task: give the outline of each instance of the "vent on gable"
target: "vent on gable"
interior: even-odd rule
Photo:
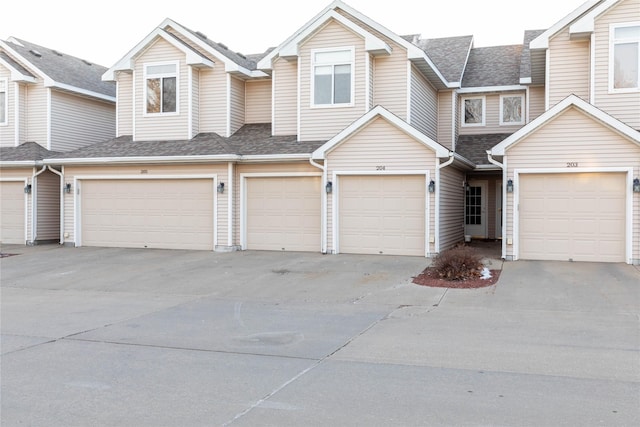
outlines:
[[[204,39],[208,39],[208,37],[203,33],[199,31],[195,31],[195,34],[199,36],[199,37]]]
[[[83,62],[87,65],[91,66],[94,65],[90,62],[84,59],[82,59],[82,63]]]
[[[55,50],[52,50],[52,54],[53,53],[58,56],[62,57],[63,55],[63,54]]]
[[[39,58],[42,57],[42,54],[36,50],[32,49],[28,51],[30,52],[30,53],[35,56]]]

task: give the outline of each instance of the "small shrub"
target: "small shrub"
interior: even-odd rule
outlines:
[[[434,259],[431,267],[433,268],[440,278],[451,281],[458,281],[472,279],[479,277],[482,269],[481,257],[477,254],[473,248],[465,246],[456,246],[456,247],[446,250],[437,255]]]

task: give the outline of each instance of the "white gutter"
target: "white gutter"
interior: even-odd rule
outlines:
[[[69,159],[57,158],[46,159],[42,162],[47,165],[76,165],[99,164],[145,164],[168,163],[204,163],[222,161],[234,161],[241,162],[245,161],[258,162],[274,162],[307,160],[311,157],[309,153],[299,153],[297,154],[254,155],[238,155],[232,154],[199,156],[201,155],[177,156],[156,156],[144,157],[140,156],[130,157],[111,157],[89,158],[67,158]],[[34,162],[27,164],[33,166]],[[16,165],[17,161],[11,164]]]
[[[502,198],[502,223],[504,228],[507,223],[507,209],[505,209],[506,204],[507,192],[506,194],[507,173],[506,169],[503,164],[494,159],[493,158],[490,150],[486,151],[488,158],[489,162],[497,166],[502,169],[503,173]],[[501,232],[502,238],[502,259],[506,259],[506,246],[507,238],[504,232]]]
[[[310,164],[322,170],[323,174],[323,186],[321,190],[322,192],[321,233],[321,252],[326,255],[327,251],[327,225],[328,205],[327,194],[325,188],[328,182],[327,178],[327,174],[326,165],[322,165],[315,162],[311,157],[309,159]]]
[[[440,250],[440,202],[439,204],[440,196],[440,181],[440,170],[447,166],[451,165],[456,158],[455,154],[452,150],[449,154],[449,159],[443,163],[437,164],[436,169],[435,184],[436,182],[435,201],[435,221],[434,252],[439,254]],[[427,241],[427,246],[429,243]]]
[[[64,219],[65,221],[64,214],[64,176],[62,172],[56,170],[49,165],[45,167],[55,174],[60,176],[60,239],[59,243],[60,245],[64,244]]]
[[[45,171],[47,167],[43,165],[43,167],[39,172],[35,172],[36,168],[34,166],[34,172],[32,176],[32,203],[31,210],[32,208],[31,227],[31,232],[32,236],[31,243],[33,244],[37,237],[37,198],[38,194],[37,185],[37,181],[36,177]]]

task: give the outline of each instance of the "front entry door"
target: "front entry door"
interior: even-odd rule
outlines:
[[[488,182],[485,180],[470,180],[466,189],[465,208],[465,235],[469,235],[475,238],[487,239],[487,194]]]
[[[502,238],[503,217],[502,216],[502,192],[503,190],[502,181],[498,181],[496,184],[496,229],[495,236],[498,240]]]

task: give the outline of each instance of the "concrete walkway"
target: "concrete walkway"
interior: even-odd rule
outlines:
[[[185,426],[283,426],[544,425],[640,425],[640,270],[629,265],[538,262],[506,262],[497,285],[471,290],[420,287],[410,282],[428,263],[422,258],[259,252],[219,253],[178,251],[3,246],[1,252],[17,254],[1,259],[1,425],[6,426]]]

